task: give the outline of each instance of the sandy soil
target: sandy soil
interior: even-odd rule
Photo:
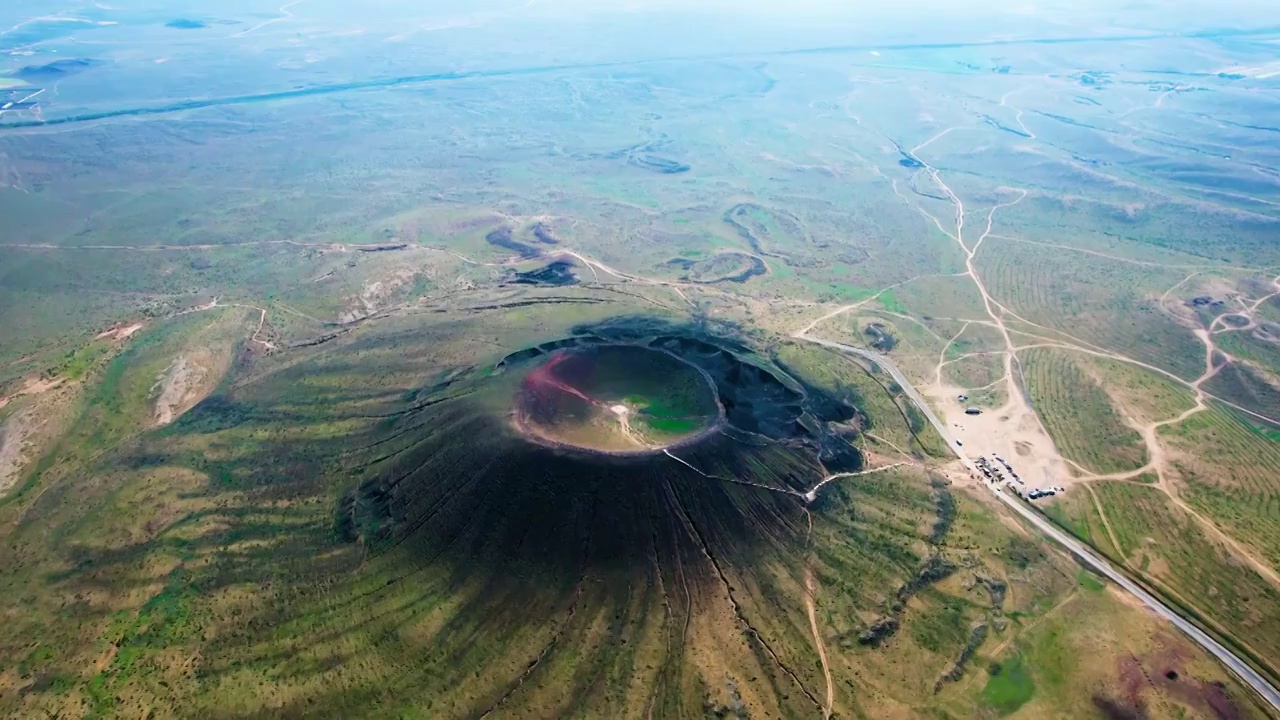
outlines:
[[[827,658],[825,645],[818,625],[814,600],[816,592],[816,582],[810,565],[807,562],[804,568],[805,592],[804,596],[806,610],[815,647],[817,651],[825,680],[826,688],[825,699],[823,705],[823,720],[830,718],[834,701],[834,685]]]
[[[24,452],[28,437],[32,430],[29,411],[22,411],[7,420],[0,428],[0,494],[8,491],[17,481],[20,471],[27,459]]]
[[[98,339],[111,338],[115,340],[123,340],[128,338],[140,331],[145,326],[141,323],[136,323],[130,325],[111,329],[98,334],[94,339]]]
[[[2,408],[18,398],[27,395],[35,395],[43,393],[61,386],[64,382],[64,378],[58,378],[42,379],[38,377],[33,377],[27,379],[22,387],[12,394],[8,396],[0,397],[0,408]]]
[[[208,366],[189,356],[180,356],[170,365],[157,381],[159,392],[155,405],[154,420],[158,426],[167,425],[200,400],[204,394],[202,390],[203,382],[209,375]]]
[[[32,395],[39,394],[58,387],[64,382],[64,378],[57,378],[41,379],[37,377],[28,379],[16,395]]]
[[[979,416],[965,415],[965,407],[956,397],[966,390],[943,383],[926,386],[921,390],[932,402],[941,417],[949,426],[954,437],[961,441],[970,456],[998,454],[1006,460],[1026,483],[1026,489],[1053,486],[1070,487],[1075,475],[1061,457],[1039,419],[1017,394],[1001,408],[986,410]],[[1016,388],[1008,388],[1016,393]]]

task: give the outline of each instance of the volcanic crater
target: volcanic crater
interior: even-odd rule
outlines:
[[[584,566],[647,566],[656,556],[661,566],[683,553],[726,542],[743,549],[759,542],[795,544],[805,527],[806,492],[832,471],[859,470],[863,460],[850,441],[865,418],[853,404],[810,386],[734,342],[692,331],[628,323],[581,328],[571,335],[511,353],[488,369],[480,368],[415,395],[415,407],[384,427],[389,434],[379,468],[344,499],[339,514],[347,536],[373,545],[415,546],[414,557],[442,558],[456,554],[464,563],[540,568],[564,579],[580,574]]]
[[[557,351],[526,374],[515,399],[513,411],[516,427],[526,437],[547,446],[619,455],[653,454],[686,445],[719,430],[726,418],[714,380],[707,371],[666,350],[631,344],[602,344]]]

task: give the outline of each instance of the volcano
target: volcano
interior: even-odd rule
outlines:
[[[751,690],[761,707],[786,708],[786,716],[812,715],[818,703],[805,625],[767,632],[748,616],[735,585],[743,582],[779,596],[796,592],[791,582],[773,574],[803,558],[812,523],[807,492],[833,470],[858,469],[862,460],[850,442],[864,416],[849,401],[810,386],[737,344],[702,333],[632,322],[597,325],[511,353],[493,365],[458,374],[415,393],[411,405],[380,427],[379,456],[366,478],[339,503],[340,535],[369,549],[369,571],[408,591],[420,585],[430,604],[444,602],[456,632],[487,638],[484,651],[447,640],[429,654],[447,677],[449,662],[474,667],[473,660],[447,660],[457,653],[495,655],[485,662],[532,662],[522,683],[568,664],[590,665],[651,697],[655,715],[679,715],[676,705],[697,692],[685,670],[701,647],[733,648],[733,676],[765,678],[772,690]],[[474,701],[478,717],[495,708],[528,706],[521,684],[495,685]],[[539,636],[538,649],[505,650],[500,637],[525,638]],[[700,640],[682,626],[704,626]],[[807,649],[798,657],[783,645]]]

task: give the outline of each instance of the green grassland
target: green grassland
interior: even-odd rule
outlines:
[[[1280,631],[1280,616],[1276,611],[1280,593],[1270,582],[1234,558],[1211,538],[1195,520],[1172,504],[1160,490],[1137,483],[1102,481],[1089,485],[1098,500],[1095,508],[1074,494],[1071,503],[1057,506],[1053,512],[1063,526],[1148,581],[1176,605],[1190,613],[1273,675],[1278,661],[1272,640]],[[1097,506],[1105,513],[1105,523],[1099,522]],[[1115,539],[1115,544],[1097,541],[1100,536]]]
[[[1021,374],[1031,402],[1062,455],[1089,470],[1102,474],[1135,470],[1147,462],[1147,451],[1141,435],[1121,418],[1105,389],[1083,371],[1069,352],[1040,348],[1020,353]]]
[[[1056,498],[1053,503],[1045,506],[1044,512],[1060,526],[1066,529],[1077,537],[1110,556],[1115,557],[1120,555],[1099,509],[1099,502],[1090,485],[1084,488],[1084,492],[1076,492]]]
[[[1280,508],[1275,479],[1280,471],[1280,446],[1265,428],[1227,408],[1212,404],[1208,410],[1160,430],[1160,440],[1177,452],[1174,464],[1185,499],[1197,510],[1249,547],[1274,568],[1280,568],[1277,540],[1280,536]]]
[[[978,388],[993,388],[1003,384],[1004,369],[1003,356],[998,354],[983,354],[957,357],[945,363],[942,375],[945,380],[967,390]]]
[[[976,261],[993,297],[1027,320],[1087,343],[1160,367],[1188,380],[1198,377],[1203,369],[1203,345],[1189,332],[1161,310],[1157,301],[1164,291],[1178,283],[1187,273],[1178,270],[1132,265],[1103,258],[1090,258],[1088,262],[1020,243],[985,244]],[[1037,328],[1018,326],[1028,334],[1044,333]]]
[[[952,341],[946,352],[946,360],[954,360],[963,355],[975,353],[999,353],[1005,350],[1003,338],[997,329],[987,325],[972,323],[967,326],[961,325],[952,336]]]
[[[923,277],[891,290],[898,308],[897,312],[905,312],[916,318],[986,319],[987,315],[975,286],[970,278],[961,276],[942,275],[935,277]]]
[[[74,8],[120,19],[37,40],[0,73],[62,57],[100,55],[39,100],[50,127],[11,126],[38,115],[19,107],[0,116],[0,363],[0,421],[40,420],[17,486],[1,499],[0,714],[18,717],[567,717],[818,717],[831,674],[835,717],[1087,717],[1116,706],[1118,716],[1206,717],[1213,708],[1158,680],[1169,656],[1197,689],[1214,684],[1238,717],[1268,716],[1222,667],[1041,540],[1025,534],[991,499],[948,484],[938,472],[953,454],[884,368],[797,340],[796,330],[848,303],[813,334],[882,352],[917,382],[941,379],[971,389],[975,405],[1003,405],[1003,340],[964,262],[982,237],[972,264],[1017,345],[1064,344],[1147,363],[1189,380],[1204,372],[1204,352],[1185,301],[1203,292],[1261,297],[1280,254],[1269,167],[1280,163],[1266,130],[1243,121],[1272,111],[1255,80],[1217,77],[1203,58],[1235,63],[1240,46],[1188,33],[1142,41],[1041,44],[1029,18],[1002,29],[998,61],[986,47],[905,47],[874,55],[849,44],[896,42],[882,28],[816,23],[813,37],[691,22],[658,11],[615,16],[605,7],[571,17],[542,3],[460,18],[305,3],[273,20],[234,2],[211,13],[247,33],[172,29],[133,10]],[[621,318],[732,340],[743,355],[858,409],[840,421],[800,415],[801,441],[765,442],[751,429],[725,441],[733,454],[693,447],[576,476],[572,484],[546,470],[572,454],[512,455],[511,399],[520,381],[499,359]],[[1144,477],[1084,486],[1046,506],[1050,515],[1260,664],[1280,664],[1278,592]],[[1062,454],[1096,473],[1132,471],[1148,459],[1129,425],[1169,419],[1193,406],[1189,389],[1134,365],[1071,350],[1020,349],[1021,380]],[[1177,497],[1265,561],[1280,568],[1277,430],[1216,405],[1160,432]],[[1274,346],[1240,331],[1214,335],[1225,351],[1264,370],[1257,377],[1226,372],[1205,388],[1262,413],[1276,407],[1259,377],[1279,372]],[[760,259],[764,274],[684,282],[680,262],[730,251]],[[205,368],[172,422],[160,427],[156,403],[179,360]],[[630,398],[667,434],[690,430],[679,392]],[[870,464],[911,461],[890,471],[834,479],[809,503],[798,493],[851,457]],[[574,284],[532,286],[516,278],[556,260],[573,261]],[[1198,92],[1183,92],[1138,65],[1193,72]],[[411,530],[392,508],[416,496],[434,497]],[[8,397],[39,377],[64,380],[49,393]],[[1089,13],[1053,31],[1092,33],[1104,22]],[[144,327],[127,340],[94,336],[136,322]],[[968,16],[949,31],[965,37],[988,24]],[[3,26],[33,32],[15,3]],[[1144,9],[1101,9],[1111,26]],[[1133,668],[1157,679],[1130,697]],[[623,466],[634,484],[607,486]]]
[[[1011,701],[969,689],[988,662],[966,659],[977,626],[998,625],[987,644],[1015,638],[1078,586],[1064,561],[1023,546],[982,506],[911,469],[833,483],[812,510],[812,531],[797,517],[788,533],[809,534],[797,556],[782,535],[777,546],[710,545],[725,585],[689,582],[710,569],[691,554],[681,564],[631,577],[622,568],[597,570],[583,590],[544,584],[536,567],[507,580],[481,569],[415,561],[410,550],[380,552],[334,539],[333,501],[368,458],[354,450],[386,431],[376,417],[418,387],[433,385],[457,361],[491,353],[461,329],[442,324],[425,333],[412,317],[340,339],[316,351],[256,361],[206,403],[168,427],[123,441],[109,435],[149,417],[149,378],[165,353],[201,340],[220,323],[241,323],[243,314],[197,315],[133,338],[97,414],[83,418],[71,434],[97,455],[71,454],[39,482],[40,491],[0,510],[18,523],[10,539],[14,597],[48,598],[1,635],[5,656],[23,660],[0,672],[8,686],[37,685],[39,691],[3,695],[14,713],[80,708],[90,716],[119,716],[162,704],[179,712],[304,712],[334,715],[418,712],[439,716],[464,715],[504,694],[538,656],[537,670],[511,699],[512,706],[556,714],[642,713],[657,687],[660,706],[677,715],[741,698],[753,707],[800,715],[808,701],[739,626],[747,623],[810,692],[820,694],[824,683],[803,609],[803,566],[809,561],[815,578],[818,623],[837,682],[837,708],[876,715],[889,708],[935,703],[963,716]],[[874,374],[825,352],[796,345],[779,353],[789,366],[825,372],[807,381],[841,389],[871,416],[870,429],[911,443],[909,425]],[[491,318],[493,331],[532,337],[553,332],[557,324],[543,311]],[[902,629],[875,647],[857,641],[878,618],[897,617]],[[1026,660],[1028,671],[1073,683],[1079,668],[1052,669],[1046,655]],[[980,590],[973,574],[1009,585],[1008,591]],[[435,349],[432,363],[413,362],[427,346]],[[920,573],[938,562],[938,576]]]
[[[983,701],[1001,716],[1009,715],[1019,709],[1033,697],[1036,689],[1034,681],[1021,656],[1015,655],[1002,663],[994,663],[988,670],[989,678],[981,693]]]

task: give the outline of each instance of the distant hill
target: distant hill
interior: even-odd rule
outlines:
[[[90,59],[80,58],[74,59],[57,60],[43,65],[34,65],[26,66],[13,73],[13,76],[29,82],[45,82],[60,79],[96,67],[100,62]]]

